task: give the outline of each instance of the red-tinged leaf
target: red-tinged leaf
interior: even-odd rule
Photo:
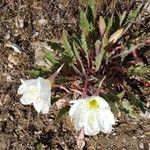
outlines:
[[[117,40],[121,37],[124,30],[125,29],[121,28],[119,29],[114,33],[110,36],[109,41],[110,44],[112,41],[112,43],[116,43]]]
[[[101,37],[103,37],[104,34],[106,29],[106,24],[104,18],[101,16],[100,15],[98,24]]]

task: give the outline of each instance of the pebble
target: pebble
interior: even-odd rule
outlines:
[[[144,143],[142,142],[139,143],[139,148],[142,150],[144,149]]]

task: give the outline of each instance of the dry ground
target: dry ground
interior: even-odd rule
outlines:
[[[17,89],[20,83],[20,78],[27,78],[24,71],[33,67],[35,60],[34,54],[35,52],[32,45],[35,42],[43,42],[48,41],[53,37],[61,37],[61,32],[64,28],[68,31],[73,28],[77,28],[78,18],[78,9],[79,5],[85,6],[84,4],[75,0],[30,0],[1,0],[0,3],[0,150],[35,150],[33,149],[41,150],[45,149],[46,150],[72,150],[76,149],[75,132],[68,118],[64,117],[59,123],[53,123],[54,118],[58,110],[50,111],[48,115],[37,114],[31,106],[24,106],[20,104],[18,95],[17,94]],[[137,120],[131,120],[122,116],[119,120],[113,131],[109,136],[101,133],[97,136],[91,137],[86,137],[86,144],[85,149],[92,150],[140,150],[138,149],[146,150],[150,150],[150,121],[139,117]],[[21,54],[14,52],[13,48],[8,48],[8,44],[15,44],[19,47],[22,53]]]

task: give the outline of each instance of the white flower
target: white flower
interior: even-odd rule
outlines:
[[[112,113],[109,105],[102,97],[96,96],[91,96],[93,97],[88,97],[83,99],[75,100],[71,101],[73,104],[70,109],[69,114],[72,119],[73,119],[75,126],[76,129],[79,130],[84,127],[84,131],[86,135],[95,135],[99,133],[101,131],[105,133],[110,133],[112,130],[112,125],[116,124],[115,123],[115,119],[113,113]]]
[[[38,113],[40,112],[44,113],[48,113],[51,102],[51,86],[49,81],[43,78],[40,77],[36,79],[25,80],[21,80],[22,84],[20,85],[18,90],[18,94],[23,94],[20,100],[23,105],[28,105],[33,103],[33,105]]]

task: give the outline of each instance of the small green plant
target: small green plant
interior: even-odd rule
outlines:
[[[93,6],[94,2],[89,1],[88,5],[85,11],[80,8],[80,28],[77,32],[73,30],[71,36],[64,29],[61,43],[48,42],[52,49],[59,52],[57,55],[52,54],[48,52],[47,57],[53,64],[53,66],[61,64],[62,62],[65,63],[63,75],[61,75],[70,80],[66,83],[71,87],[72,81],[80,81],[80,84],[78,86],[78,90],[82,90],[82,96],[91,95],[98,92],[110,102],[115,111],[124,111],[130,114],[132,106],[133,111],[139,108],[144,112],[145,105],[142,100],[139,92],[139,84],[143,84],[144,87],[145,79],[148,83],[150,78],[149,66],[145,64],[138,56],[141,52],[142,48],[144,48],[144,41],[140,41],[139,38],[141,34],[146,34],[143,32],[135,32],[137,19],[143,8],[143,4],[137,8],[129,11],[130,12],[117,13],[110,16],[100,16],[97,22],[97,16],[95,16],[95,7]],[[99,89],[99,84],[104,76],[105,79]],[[121,97],[117,96],[123,92],[125,94]],[[136,81],[133,86],[132,82],[133,80],[137,80]],[[126,111],[128,106],[129,106],[130,111]],[[127,103],[122,100],[124,99],[128,100]],[[128,116],[133,116],[134,112],[133,114]]]
[[[139,110],[145,113],[146,106],[144,102],[145,97],[144,96],[141,89],[146,87],[150,87],[150,67],[148,64],[147,58],[143,58],[143,50],[146,50],[147,39],[140,38],[146,35],[143,28],[141,31],[138,30],[139,25],[137,22],[143,10],[144,5],[143,4],[129,11],[130,12],[125,11],[121,13],[116,12],[111,15],[102,16],[96,16],[94,2],[94,0],[87,0],[88,4],[86,10],[80,9],[80,22],[78,31],[74,30],[69,34],[65,29],[62,34],[62,41],[60,42],[49,41],[48,43],[52,51],[45,50],[45,59],[51,66],[51,70],[44,67],[36,67],[32,70],[26,71],[36,79],[22,80],[22,83],[19,87],[18,94],[22,95],[20,102],[24,105],[28,105],[33,104],[35,110],[39,113],[47,114],[52,104],[56,103],[57,108],[60,109],[56,117],[56,121],[62,118],[62,116],[68,113],[74,124],[75,128],[79,131],[79,135],[77,138],[77,146],[83,148],[85,144],[84,135],[96,135],[101,131],[105,133],[110,133],[115,122],[115,118],[111,110],[116,113],[125,112],[130,118],[136,118]],[[58,94],[53,93],[53,88],[58,87],[57,93]],[[37,149],[43,149],[42,144],[37,145]],[[50,76],[48,75],[58,68],[56,72]],[[54,78],[59,74],[59,75],[54,85]],[[69,100],[65,100],[67,96]],[[57,95],[54,97],[51,95]]]

